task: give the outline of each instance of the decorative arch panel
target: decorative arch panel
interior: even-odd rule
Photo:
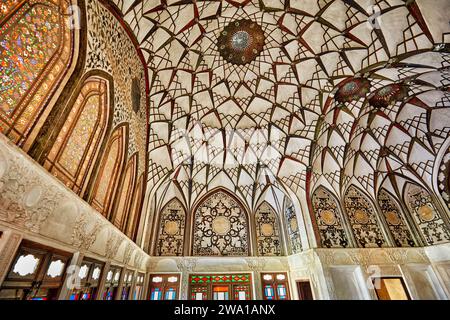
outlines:
[[[450,208],[450,180],[449,175],[450,177],[450,147],[448,147],[446,151],[440,164],[437,179],[437,184],[439,193],[445,203],[447,212],[449,212]]]
[[[429,193],[419,186],[409,183],[405,188],[405,201],[412,215],[414,220],[418,227],[427,244],[432,245],[449,242],[450,240],[450,230],[442,218],[433,201]]]
[[[127,225],[125,233],[130,239],[135,239],[139,223],[140,213],[142,202],[143,197],[144,177],[143,173],[138,180],[137,185],[134,192],[134,196],[132,198],[132,203],[129,217],[127,221]]]
[[[124,165],[126,153],[126,141],[127,131],[126,126],[119,126],[113,133],[109,141],[109,143],[101,163],[100,170],[95,183],[91,203],[94,208],[104,215],[109,218],[109,214],[114,200],[114,196],[118,187],[122,170]]]
[[[263,202],[256,211],[255,216],[256,238],[257,243],[258,255],[263,256],[280,256],[282,250],[280,233],[279,228],[279,224],[277,215],[274,210],[267,202]]]
[[[220,190],[214,192],[201,201],[195,211],[193,225],[193,255],[202,256],[246,256],[250,254],[249,242],[248,215],[244,208],[236,198],[224,191]]]
[[[179,256],[183,255],[184,241],[185,230],[186,214],[185,210],[182,204],[178,199],[174,198],[164,206],[164,207],[161,211],[159,224],[158,237],[156,243],[156,255],[161,256]]]
[[[51,97],[72,63],[74,36],[74,32],[70,28],[70,17],[67,13],[72,3],[66,0],[31,0],[29,1],[11,1],[3,2],[0,14],[0,131],[18,145],[24,145],[33,127],[41,117],[48,104]]]
[[[381,190],[378,195],[378,202],[387,225],[393,238],[397,247],[415,247],[415,242],[405,220],[402,215],[400,210],[398,206],[386,190]]]
[[[363,248],[378,247],[382,247],[387,246],[386,240],[384,238],[379,224],[376,217],[376,212],[368,198],[353,185],[348,188],[344,198],[344,206],[350,222],[356,240],[358,245]]]
[[[124,231],[129,217],[130,208],[135,185],[136,181],[136,177],[137,163],[138,155],[134,154],[128,162],[125,172],[125,175],[121,186],[118,191],[116,198],[117,203],[114,216],[113,223],[115,225],[121,230]]]
[[[302,250],[301,239],[300,234],[297,217],[296,215],[294,206],[291,200],[287,199],[285,204],[285,208],[284,212],[287,231],[288,236],[290,253],[295,254],[300,253]]]
[[[312,206],[316,219],[320,235],[322,247],[333,248],[345,248],[349,246],[349,240],[344,227],[344,221],[340,211],[338,202],[332,194],[322,186],[319,186],[312,195]]]
[[[78,95],[74,103],[70,113],[58,135],[45,161],[44,165],[53,175],[57,177],[76,193],[80,194],[85,186],[89,174],[98,157],[100,148],[108,130],[109,109],[110,110],[108,95],[108,84],[104,79],[96,77],[90,77],[84,82]]]

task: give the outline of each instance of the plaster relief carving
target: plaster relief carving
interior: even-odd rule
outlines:
[[[72,238],[71,243],[76,247],[82,250],[88,250],[94,243],[99,232],[102,227],[102,224],[98,219],[93,226],[89,226],[89,220],[86,213],[83,212],[79,217],[76,222],[72,234]]]
[[[109,234],[108,239],[106,243],[106,249],[105,256],[109,259],[113,259],[117,254],[119,248],[123,241],[123,238],[118,234],[117,234],[115,230],[109,230]]]

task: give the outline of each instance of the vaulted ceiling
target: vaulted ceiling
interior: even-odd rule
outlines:
[[[173,186],[189,208],[204,192],[218,186],[224,186],[236,192],[249,207],[254,208],[261,197],[266,197],[267,188],[273,188],[272,196],[282,190],[290,189],[298,195],[320,182],[339,193],[345,184],[355,183],[371,192],[387,182],[385,178],[393,172],[429,183],[433,160],[450,131],[448,111],[450,96],[448,88],[450,80],[448,46],[450,31],[446,14],[449,10],[448,0],[233,0],[160,0],[113,0],[135,34],[147,63],[150,82],[149,189]],[[255,59],[237,65],[224,58],[218,40],[229,24],[248,19],[264,31],[264,44],[261,50],[252,51]],[[358,94],[346,94],[344,85],[348,78],[363,79],[348,86]],[[394,89],[403,90],[403,94],[391,96]],[[373,95],[388,103],[374,103]]]

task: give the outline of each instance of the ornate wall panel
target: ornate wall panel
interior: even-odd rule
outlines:
[[[256,211],[255,216],[256,236],[258,255],[263,256],[281,256],[281,240],[279,228],[279,224],[277,215],[274,210],[267,202],[263,202]]]
[[[341,247],[345,248],[349,246],[349,241],[344,228],[344,221],[341,214],[338,203],[334,196],[322,186],[321,186],[316,189],[312,196],[312,204],[318,227],[321,239],[321,243],[322,247],[333,248],[337,248]]]
[[[450,177],[449,179],[450,173],[450,147],[449,147],[446,152],[441,162],[439,169],[437,180],[438,189],[440,194],[446,205],[447,212],[449,212],[450,208]]]
[[[126,148],[125,144],[127,132],[126,126],[121,126],[114,131],[111,138],[101,163],[100,171],[96,179],[91,203],[94,208],[107,217],[109,216],[110,210],[113,203],[115,194],[125,160],[125,152]]]
[[[88,177],[89,172],[98,156],[100,147],[108,129],[108,125],[109,111],[108,86],[106,81],[100,78],[94,77],[90,77],[84,82],[76,100],[66,121],[45,161],[44,165],[53,175],[57,177],[76,193],[80,193]]]
[[[178,199],[174,198],[168,203],[164,207],[161,212],[160,217],[158,236],[156,247],[156,255],[163,256],[179,256],[183,255],[185,227],[186,213],[182,204]]]
[[[2,1],[0,15],[0,131],[17,144],[23,145],[32,128],[36,123],[47,105],[52,94],[56,89],[71,64],[73,52],[73,32],[69,27],[70,16],[66,15],[71,2],[66,0],[33,0],[24,1],[17,7],[18,1]],[[7,13],[15,11],[13,15],[8,17]]]
[[[408,184],[405,189],[405,196],[404,194],[405,201],[423,237],[428,245],[433,245],[450,241],[450,230],[443,220],[438,210],[437,210],[429,193],[417,185]]]
[[[145,76],[144,75],[145,70],[132,41],[123,27],[116,17],[98,1],[86,1],[88,27],[88,46],[86,62],[86,72],[93,70],[102,70],[110,74],[114,80],[114,105],[113,128],[127,122],[129,126],[129,141],[127,153],[127,159],[139,151],[138,170],[138,176],[144,172],[146,160],[147,126],[146,116],[147,108]]]
[[[240,203],[233,197],[223,191],[216,191],[201,202],[195,211],[193,231],[193,255],[204,256],[244,256],[249,255],[249,240],[247,214]]]
[[[115,215],[113,219],[113,224],[121,230],[125,232],[126,225],[128,221],[129,217],[130,209],[131,204],[134,193],[134,188],[136,181],[136,172],[137,160],[138,156],[136,153],[129,161],[127,165],[124,178],[116,196],[117,205],[116,206],[116,211]]]
[[[347,215],[348,215],[353,232],[358,245],[363,248],[374,247],[381,247],[386,246],[386,242],[383,236],[376,217],[376,212],[371,203],[364,194],[353,185],[348,188],[344,198],[344,205]]]
[[[139,223],[140,213],[142,200],[143,196],[144,180],[143,173],[139,179],[132,198],[132,204],[129,217],[127,223],[125,234],[131,239],[135,239],[136,234]]]
[[[381,190],[378,195],[378,202],[386,222],[397,247],[414,247],[415,243],[412,236],[407,223],[402,214],[398,206],[394,201],[387,191]]]
[[[299,229],[298,222],[294,206],[290,200],[286,200],[285,209],[285,219],[290,247],[290,253],[293,254],[300,253],[302,250],[300,233]]]

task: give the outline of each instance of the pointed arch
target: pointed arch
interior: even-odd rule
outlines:
[[[445,151],[439,164],[438,170],[436,178],[438,192],[445,205],[445,208],[448,214],[450,211],[450,177],[449,179],[450,173],[450,146],[448,146]]]
[[[73,103],[69,114],[57,136],[53,145],[44,162],[44,167],[63,182],[77,194],[82,194],[86,186],[89,176],[92,171],[94,165],[99,157],[101,148],[106,136],[109,131],[111,116],[111,111],[109,92],[109,81],[101,77],[95,76],[90,76],[83,82]]]
[[[138,180],[132,199],[132,204],[130,210],[129,216],[126,223],[127,223],[125,233],[130,239],[135,240],[136,236],[139,226],[139,222],[141,217],[141,213],[143,201],[142,201],[145,188],[144,181],[144,174],[141,174]]]
[[[404,218],[400,208],[395,201],[393,196],[385,189],[381,189],[377,196],[377,200],[380,208],[389,230],[394,240],[397,247],[412,247],[416,246],[415,242],[407,222]]]
[[[367,196],[354,185],[350,185],[345,194],[344,199],[344,207],[352,228],[354,236],[358,246],[365,248],[376,247],[383,247],[387,246],[387,242],[382,233],[382,229],[376,216],[377,214],[373,205]]]
[[[114,210],[112,217],[113,224],[121,230],[125,232],[125,230],[128,219],[129,214],[136,181],[138,162],[139,155],[136,152],[130,159],[127,164],[125,169],[125,173],[120,186],[117,191],[115,199],[116,204]]]
[[[267,202],[263,201],[259,206],[255,213],[255,223],[256,239],[257,251],[259,256],[280,256],[282,253],[282,246],[280,229],[278,216],[272,206]]]
[[[0,40],[3,50],[0,51],[0,100],[0,131],[15,143],[22,147],[27,143],[35,126],[42,124],[42,118],[50,112],[50,101],[54,94],[58,90],[63,78],[67,77],[74,61],[75,43],[75,28],[70,28],[70,16],[66,14],[74,3],[68,0],[40,0],[36,1],[25,1],[10,3],[5,12],[0,15]]]
[[[448,224],[443,219],[435,205],[430,194],[423,188],[415,184],[409,182],[404,185],[404,200],[418,228],[428,245],[433,245],[442,243],[446,243],[450,241],[450,230]]]
[[[128,124],[122,124],[115,129],[110,137],[109,142],[102,159],[100,169],[94,183],[92,193],[89,201],[94,208],[109,219],[111,214],[114,202],[114,197],[119,184],[120,179],[125,163],[128,141]]]
[[[193,212],[194,216],[192,230],[192,254],[196,256],[247,256],[251,254],[251,250],[248,213],[243,204],[239,201],[237,197],[224,189],[219,188],[212,191],[200,199]]]
[[[301,252],[302,248],[300,232],[298,221],[294,205],[290,199],[286,197],[284,204],[284,216],[286,227],[288,243],[289,253],[292,254],[296,254]]]
[[[163,208],[159,216],[158,233],[156,242],[155,255],[160,256],[182,256],[184,249],[184,241],[186,221],[186,211],[181,201],[177,198],[172,198]]]
[[[345,221],[340,209],[339,203],[333,194],[323,186],[320,186],[316,188],[311,198],[312,206],[317,223],[321,239],[321,246],[329,248],[347,248],[350,244],[350,237],[346,234]]]

